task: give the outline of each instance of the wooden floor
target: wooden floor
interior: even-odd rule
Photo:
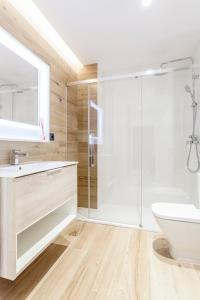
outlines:
[[[55,244],[51,245],[14,283],[3,279],[0,280],[0,299],[18,299],[55,300],[59,299],[82,300],[183,300],[200,300],[200,271],[194,268],[189,268],[160,260],[154,254],[152,248],[152,243],[154,234],[146,231],[76,221],[59,237]]]

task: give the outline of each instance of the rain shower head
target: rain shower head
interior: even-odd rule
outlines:
[[[15,89],[19,86],[16,84],[10,83],[6,83],[4,84],[0,84],[0,90],[6,89],[6,90],[10,89],[11,90]]]

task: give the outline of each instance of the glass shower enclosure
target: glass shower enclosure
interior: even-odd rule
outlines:
[[[151,212],[151,205],[155,202],[193,203],[197,206],[198,198],[198,175],[190,173],[186,167],[188,151],[187,141],[192,129],[192,113],[190,99],[184,88],[185,85],[192,85],[192,69],[172,71],[161,74],[156,74],[112,80],[107,80],[96,83],[87,84],[87,119],[87,134],[85,133],[87,140],[87,146],[85,150],[85,164],[87,163],[87,175],[85,180],[86,198],[84,205],[79,207],[79,217],[115,224],[140,226],[152,230],[158,229]],[[199,83],[197,80],[196,87],[197,101],[199,96]],[[83,165],[81,162],[79,175],[83,178]],[[196,127],[199,135],[199,126]]]

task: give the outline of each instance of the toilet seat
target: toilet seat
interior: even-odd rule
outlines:
[[[155,216],[159,218],[164,219],[178,221],[196,223],[200,223],[200,210],[195,207],[194,205],[188,204],[165,203],[154,203],[152,206],[152,211]]]

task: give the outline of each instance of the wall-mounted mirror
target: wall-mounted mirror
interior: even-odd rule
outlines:
[[[15,140],[28,141],[45,142],[49,141],[49,87],[50,73],[49,66],[37,56],[18,41],[2,28],[0,28],[0,140]]]

